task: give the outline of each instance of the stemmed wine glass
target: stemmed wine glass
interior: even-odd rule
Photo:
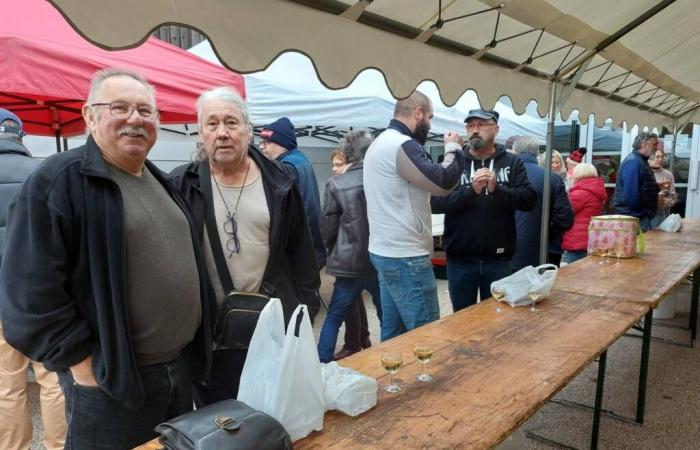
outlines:
[[[501,301],[505,298],[506,294],[505,290],[501,288],[493,288],[492,286],[492,295],[497,301],[497,305],[496,312],[501,314],[502,310],[500,307]]]
[[[622,240],[618,240],[615,244],[614,248],[614,252],[616,259],[615,265],[619,265],[620,263],[620,258],[624,255],[625,247],[625,242]]]
[[[419,344],[415,347],[413,351],[415,356],[422,365],[422,373],[416,377],[418,381],[427,382],[432,380],[432,377],[426,373],[426,365],[431,361],[433,354],[433,346]]]
[[[387,392],[392,393],[396,393],[402,390],[400,386],[394,382],[394,374],[398,372],[402,365],[403,361],[401,353],[384,353],[381,358],[382,364],[385,369],[390,375],[390,384],[384,388]]]
[[[532,312],[536,312],[537,310],[535,306],[536,302],[541,298],[543,294],[538,290],[540,286],[531,286],[528,292],[528,296],[530,299],[532,303],[531,304],[530,311]]]

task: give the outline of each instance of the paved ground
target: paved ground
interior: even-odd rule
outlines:
[[[700,380],[700,349],[652,342],[645,424],[641,427],[604,417],[602,421],[599,449],[647,449],[651,450],[700,449],[700,391],[697,386]],[[550,402],[523,425],[510,444],[512,449],[550,449],[556,447],[522,437],[527,432],[533,432],[577,448],[588,448],[590,436],[591,412],[558,405]],[[635,412],[638,370],[641,345],[641,339],[623,337],[609,349],[605,385],[604,408],[632,418]],[[593,402],[598,365],[594,363],[573,380],[557,397],[589,404]],[[689,290],[686,286],[683,300],[677,302],[678,313],[674,319],[664,321],[687,325]],[[687,341],[688,331],[654,326],[654,336]],[[378,341],[379,325],[372,302],[366,297],[365,302],[368,313],[372,342]],[[36,385],[31,384],[30,396],[36,426],[34,449],[43,448],[40,443],[41,429],[37,419]],[[452,312],[445,281],[438,280],[441,314],[446,315]],[[332,278],[323,276],[322,296],[329,300],[332,287]],[[325,313],[323,309],[314,327],[317,338]]]

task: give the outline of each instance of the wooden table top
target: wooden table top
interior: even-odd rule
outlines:
[[[591,296],[613,297],[633,302],[648,304],[652,308],[657,307],[667,293],[682,281],[700,265],[700,220],[685,220],[683,230],[677,234],[658,231],[647,232],[645,238],[645,253],[629,259],[621,259],[617,265],[617,258],[609,258],[609,264],[599,264],[604,258],[597,256],[590,256],[569,265],[560,268],[554,290],[574,293]]]

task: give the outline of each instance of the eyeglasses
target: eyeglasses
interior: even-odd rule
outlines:
[[[226,247],[229,252],[228,258],[231,258],[235,252],[236,255],[240,252],[240,242],[237,236],[237,230],[238,228],[237,223],[233,216],[234,215],[228,215],[227,219],[224,221],[223,226],[224,231],[229,237],[226,243]]]
[[[472,122],[466,124],[466,128],[469,129],[480,129],[487,128],[492,126],[496,126],[498,124],[491,122]]]
[[[159,115],[159,110],[156,108],[145,104],[137,105],[119,101],[108,103],[94,103],[89,106],[93,107],[98,106],[107,106],[112,116],[113,117],[119,119],[126,119],[132,116],[135,109],[139,116],[144,119],[153,120],[157,119]]]

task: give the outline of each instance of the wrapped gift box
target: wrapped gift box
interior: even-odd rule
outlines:
[[[587,253],[590,255],[602,255],[607,252],[610,256],[618,256],[622,258],[630,258],[636,256],[637,248],[637,238],[639,231],[639,219],[631,216],[621,215],[609,215],[605,216],[596,216],[591,219],[588,230],[588,244]]]

